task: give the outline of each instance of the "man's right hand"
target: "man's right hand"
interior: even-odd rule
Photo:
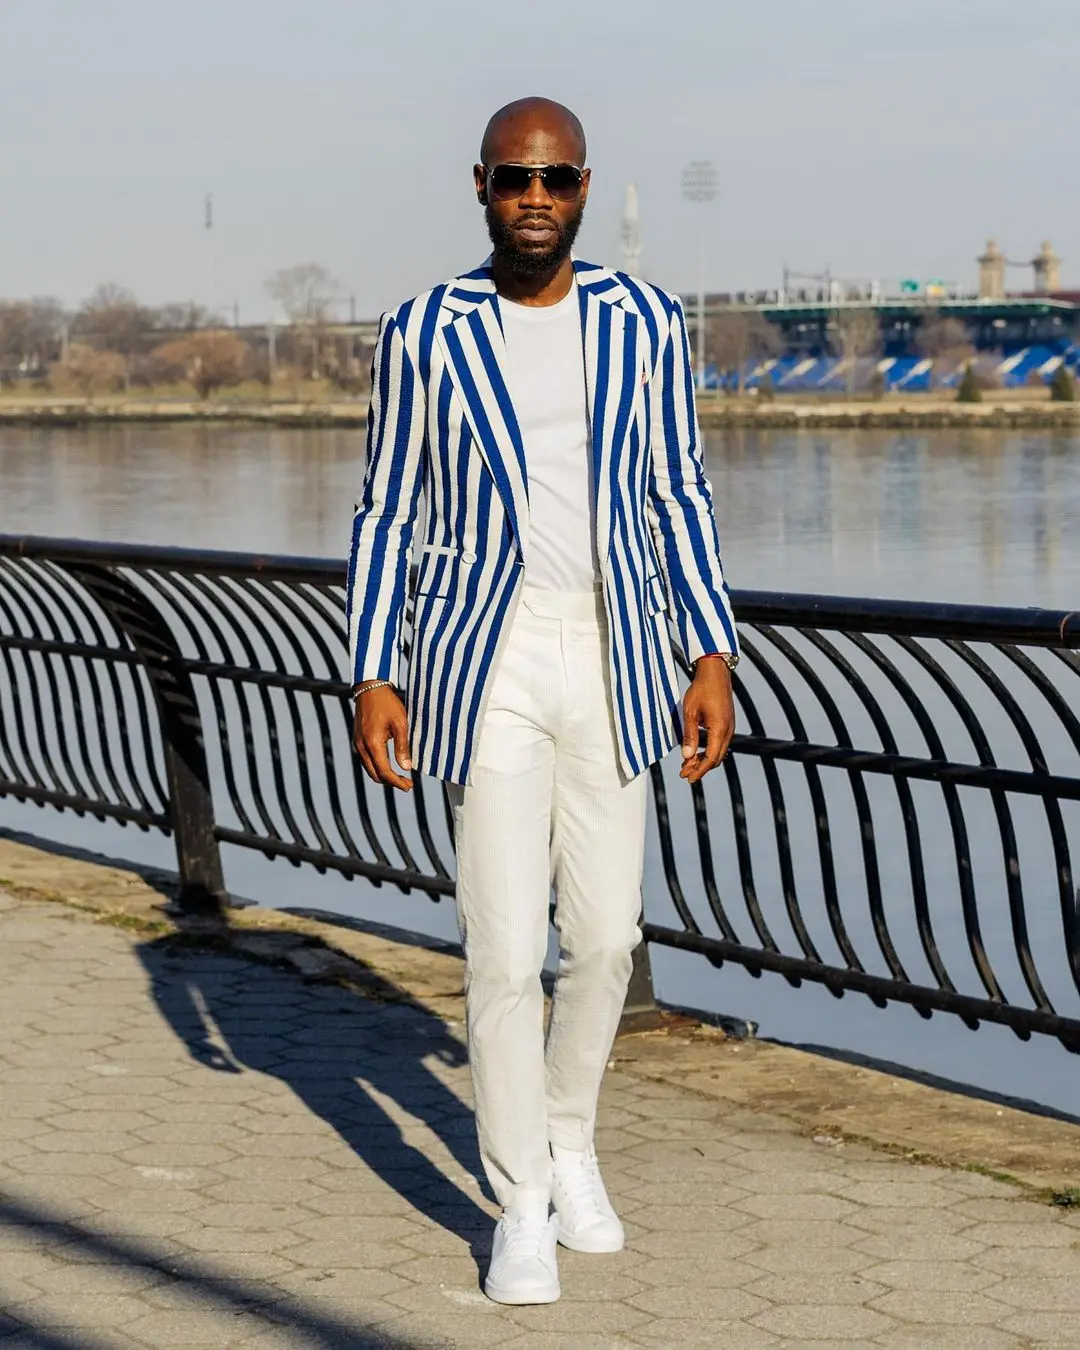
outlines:
[[[412,789],[413,779],[397,772],[391,764],[388,752],[388,742],[393,741],[395,760],[407,774],[412,768],[409,746],[406,709],[395,691],[386,685],[357,694],[354,719],[354,743],[365,771],[373,781],[386,784],[407,792]]]

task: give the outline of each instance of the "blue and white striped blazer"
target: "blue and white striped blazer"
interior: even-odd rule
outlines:
[[[363,494],[355,513],[348,578],[349,631],[353,681],[393,679],[406,689],[413,761],[419,772],[465,784],[498,657],[518,604],[529,555],[528,475],[521,433],[504,378],[505,347],[498,297],[486,264],[403,304],[383,317],[376,347]],[[631,778],[667,753],[681,739],[680,696],[667,621],[686,658],[738,650],[736,633],[722,570],[710,489],[704,476],[684,316],[677,298],[625,274],[575,259],[582,320],[596,501],[597,542],[609,628],[610,674],[622,769]],[[405,615],[410,565],[418,562],[411,638],[405,660]],[[423,542],[412,540],[422,491],[427,511]]]

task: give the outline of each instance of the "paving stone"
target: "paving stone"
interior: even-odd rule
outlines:
[[[1048,1248],[1069,1246],[1078,1239],[1078,1234],[1065,1223],[1045,1219],[1041,1222],[998,1222],[977,1224],[964,1230],[963,1237],[986,1246],[1026,1250],[1039,1247]]]
[[[983,1245],[968,1235],[942,1234],[922,1231],[919,1227],[913,1226],[906,1229],[876,1234],[862,1239],[854,1245],[858,1251],[887,1260],[912,1260],[963,1261],[983,1250]]]
[[[1070,1277],[1041,1277],[1026,1275],[1006,1279],[995,1285],[990,1292],[991,1297],[1014,1308],[1041,1311],[1056,1311],[1080,1313],[1080,1284]],[[1080,1318],[1077,1322],[1077,1335],[1080,1340]]]
[[[856,1212],[856,1205],[837,1196],[811,1193],[807,1194],[756,1194],[734,1202],[732,1208],[761,1219],[780,1219],[790,1222],[805,1220],[812,1221],[843,1220]]]
[[[870,1308],[842,1305],[789,1304],[782,1306],[771,1306],[752,1319],[753,1324],[765,1330],[805,1342],[827,1339],[857,1341],[861,1345],[891,1329],[895,1324],[892,1319]]]
[[[688,1350],[771,1350],[781,1344],[775,1336],[761,1328],[746,1322],[718,1321],[705,1321],[695,1318],[660,1318],[630,1334],[631,1343],[652,1350],[667,1350],[672,1347]],[[569,1350],[568,1346],[558,1350]]]
[[[575,1329],[573,1333],[573,1350],[624,1350],[634,1343],[627,1340],[624,1334],[610,1335]],[[560,1332],[535,1331],[525,1333],[508,1342],[517,1350],[568,1350],[566,1333]]]
[[[651,1288],[630,1297],[632,1305],[657,1317],[683,1317],[690,1315],[709,1320],[748,1320],[768,1306],[767,1302],[743,1289],[694,1286],[680,1284],[661,1288]]]
[[[513,1324],[506,1321],[497,1313],[475,1312],[470,1315],[457,1310],[452,1317],[452,1331],[448,1323],[447,1313],[444,1308],[440,1313],[412,1314],[385,1324],[381,1329],[391,1338],[394,1349],[407,1346],[409,1350],[464,1350],[476,1346],[514,1347],[519,1339]]]
[[[0,906],[0,1017],[8,1015],[0,1061],[0,1175],[8,1198],[57,1219],[66,1229],[0,1227],[0,1279],[7,1304],[28,1320],[0,1322],[3,1350],[44,1337],[109,1349],[269,1350],[460,1350],[491,1345],[536,1350],[678,1350],[864,1350],[1073,1350],[1080,1341],[1080,1226],[1075,1216],[1034,1204],[1014,1188],[984,1177],[883,1156],[861,1145],[816,1147],[784,1120],[615,1069],[608,1075],[597,1140],[612,1195],[625,1214],[629,1248],[604,1258],[560,1251],[563,1299],[550,1307],[509,1309],[489,1303],[481,1289],[496,1208],[481,1187],[461,1039],[413,1008],[366,1003],[341,989],[303,984],[287,973],[209,954],[168,958],[136,937],[71,917],[32,920],[22,945],[12,945],[5,927],[26,908]],[[170,1024],[155,1002],[172,980],[200,990],[216,1026],[217,1067],[198,1059],[201,1020],[188,1014]]]
[[[921,1289],[896,1289],[875,1300],[873,1307],[905,1323],[924,1323],[931,1326],[994,1324],[1003,1321],[1002,1305],[995,1297],[979,1293]]]
[[[116,1293],[64,1293],[42,1294],[28,1303],[5,1302],[5,1308],[10,1316],[37,1329],[64,1328],[100,1328],[129,1326],[145,1314],[147,1304],[135,1295]]]
[[[858,1209],[847,1217],[846,1221],[848,1225],[868,1233],[894,1233],[911,1229],[928,1234],[946,1235],[964,1232],[973,1226],[972,1220],[965,1215],[956,1213],[953,1208],[936,1208],[926,1209],[902,1207],[871,1206]]]
[[[690,1181],[665,1184],[660,1180],[653,1182],[632,1184],[623,1191],[621,1199],[630,1199],[650,1207],[682,1206],[693,1207],[700,1205],[703,1191],[703,1185],[707,1185],[707,1192],[710,1202],[718,1206],[726,1206],[749,1197],[749,1192],[745,1189],[717,1184],[711,1181],[707,1183]]]
[[[865,1305],[887,1293],[887,1287],[859,1273],[829,1273],[819,1271],[812,1274],[769,1274],[745,1286],[748,1292],[764,1299],[773,1304],[815,1304],[827,1305],[842,1304]]]
[[[29,1279],[36,1288],[45,1294],[70,1296],[110,1292],[129,1293],[146,1289],[165,1280],[167,1276],[155,1270],[144,1268],[117,1267],[103,1264],[61,1264],[33,1274]],[[4,1287],[7,1296],[8,1273],[5,1262]]]
[[[971,1259],[970,1266],[1003,1276],[1024,1276],[1047,1277],[1064,1276],[1080,1282],[1080,1247],[1075,1246],[1051,1248],[1039,1247],[1026,1250],[1009,1246],[988,1248]]]
[[[589,1304],[565,1298],[554,1304],[535,1307],[508,1308],[505,1319],[523,1330],[575,1336],[583,1331],[608,1334],[625,1333],[652,1321],[651,1313],[630,1303],[604,1300],[596,1296]]]
[[[947,1176],[939,1179],[939,1184],[966,1196],[987,1197],[995,1197],[1013,1199],[1017,1196],[1016,1187],[995,1177],[990,1177],[976,1171],[968,1170],[953,1171]]]
[[[1001,1277],[969,1260],[945,1262],[923,1261],[901,1261],[885,1262],[867,1267],[864,1272],[866,1278],[888,1287],[913,1291],[939,1291],[957,1293],[982,1291],[998,1284]],[[1076,1266],[1080,1274],[1080,1258]]]
[[[747,1263],[731,1259],[730,1255],[721,1257],[710,1249],[706,1255],[688,1256],[670,1256],[651,1260],[637,1269],[635,1277],[639,1284],[655,1287],[678,1287],[688,1285],[704,1288],[731,1288],[744,1287],[761,1278],[762,1271]]]
[[[1054,1346],[1041,1342],[1036,1345],[1009,1332],[986,1326],[969,1327],[955,1326],[931,1329],[923,1325],[898,1328],[878,1338],[873,1344],[883,1350],[1057,1350]]]
[[[863,1232],[847,1223],[830,1220],[797,1220],[781,1218],[751,1220],[736,1230],[739,1237],[751,1243],[787,1246],[814,1246],[824,1250],[854,1245],[867,1236]]]
[[[1080,1343],[1080,1319],[1075,1312],[1023,1311],[1003,1319],[999,1325],[1003,1330],[1010,1331],[1035,1343],[1039,1350],[1048,1343],[1074,1347]]]
[[[927,1209],[939,1207],[944,1208],[955,1204],[955,1195],[934,1183],[918,1181],[902,1174],[899,1178],[887,1180],[854,1182],[842,1191],[843,1197],[856,1204],[864,1206],[880,1206],[893,1208],[908,1207]]]
[[[848,1247],[792,1242],[782,1242],[777,1244],[758,1245],[751,1248],[744,1257],[745,1264],[760,1270],[782,1275],[844,1274],[868,1269],[875,1264],[874,1259]]]
[[[846,1188],[849,1184],[842,1172],[822,1171],[792,1171],[742,1170],[738,1172],[732,1168],[732,1182],[746,1191],[761,1195],[791,1194],[804,1195],[818,1193],[847,1197]]]

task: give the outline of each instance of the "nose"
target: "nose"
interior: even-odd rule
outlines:
[[[525,193],[520,199],[520,204],[531,207],[550,208],[554,203],[540,175],[533,175],[530,179],[528,188]]]

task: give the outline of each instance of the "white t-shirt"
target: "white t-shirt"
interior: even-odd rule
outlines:
[[[506,382],[523,437],[529,497],[529,541],[525,581],[541,589],[568,592],[590,592],[599,578],[596,559],[595,516],[583,343],[577,282],[564,299],[551,306],[526,306],[501,298],[500,306],[506,343]]]

